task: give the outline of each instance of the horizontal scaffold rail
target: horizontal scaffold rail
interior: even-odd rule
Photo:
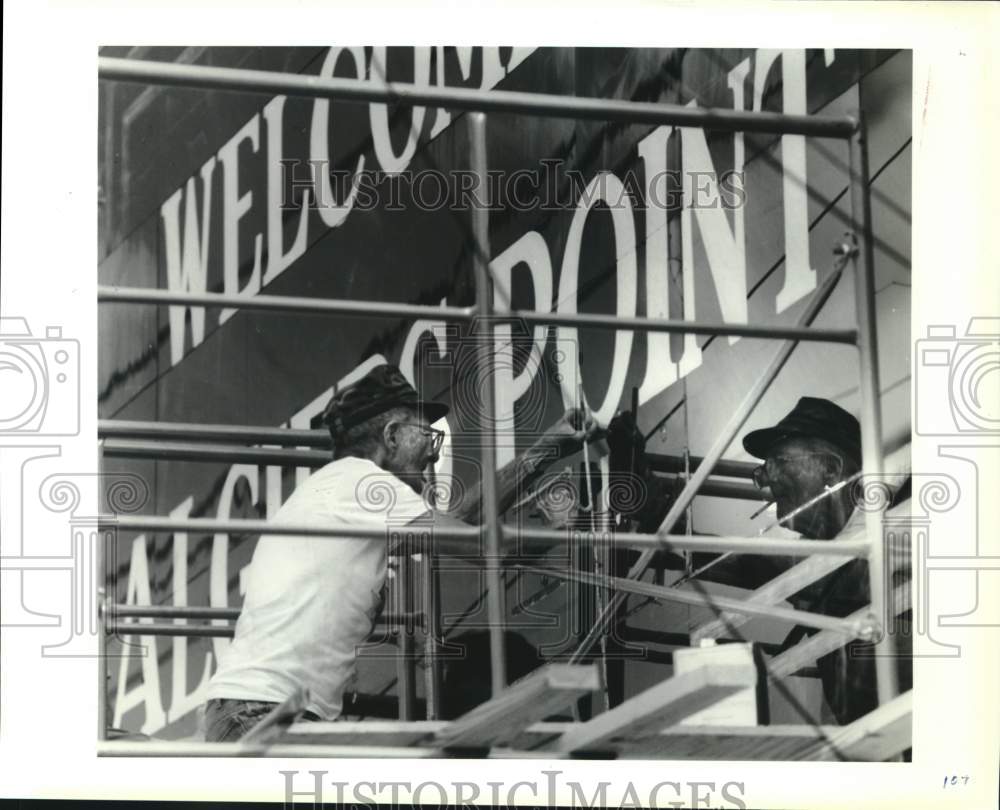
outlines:
[[[99,286],[98,301],[104,303],[119,303],[221,307],[284,312],[302,312],[396,318],[425,318],[466,321],[491,318],[502,322],[519,321],[529,324],[574,326],[602,329],[773,339],[783,339],[856,345],[857,330],[853,328],[827,328],[692,321],[584,313],[548,313],[520,310],[487,316],[473,307],[449,307],[369,301],[261,294],[250,296],[239,294],[207,292],[191,293],[148,288],[114,287]]]
[[[331,442],[330,432],[326,430],[297,429],[274,427],[141,421],[129,420],[98,420],[98,438],[129,439],[173,439],[188,441],[230,442],[240,444],[271,444],[296,447],[317,447],[329,450]]]
[[[210,463],[251,464],[277,466],[290,466],[317,469],[329,464],[333,459],[330,451],[262,447],[237,447],[200,442],[183,443],[157,440],[105,439],[102,446],[103,457],[110,458],[181,460]],[[708,479],[699,490],[699,495],[750,500],[767,500],[766,494],[754,486],[717,479]],[[664,479],[672,482],[683,481],[683,477],[668,475]]]
[[[584,98],[512,91],[430,87],[355,79],[322,77],[292,73],[100,57],[98,61],[99,79],[141,83],[311,97],[362,103],[396,103],[490,113],[515,113],[549,117],[702,128],[711,130],[791,134],[848,139],[859,129],[859,122],[851,116],[827,117],[693,107],[664,103]]]
[[[154,440],[147,441],[110,439],[103,442],[103,455],[107,458],[117,458],[196,461],[321,468],[333,460],[331,450],[298,450],[289,448],[243,447],[222,446],[205,443],[189,443]]]
[[[221,625],[205,624],[156,623],[128,621],[110,622],[107,626],[107,633],[111,635],[143,637],[187,637],[202,638],[206,637],[229,638],[234,638],[236,625],[232,624]],[[375,633],[367,640],[377,642],[386,637],[384,633]],[[379,622],[390,626],[400,626]]]
[[[867,557],[871,545],[866,539],[817,541],[789,538],[643,534],[630,532],[606,533],[572,530],[523,529],[504,526],[501,532],[508,548],[518,545],[549,546],[567,541],[581,545],[610,544],[623,548],[661,549],[671,551],[696,551],[807,557],[817,553],[855,557]],[[440,540],[460,541],[463,551],[472,556],[483,556],[480,541],[486,530],[485,526],[436,526],[422,522],[391,524],[385,528],[345,526],[340,527],[277,523],[273,521],[244,519],[180,518],[158,515],[104,515],[97,520],[100,528],[139,532],[168,532],[288,535],[321,538],[404,538],[408,535],[433,537],[435,544]]]
[[[232,621],[238,619],[241,612],[240,608],[191,606],[114,604],[107,606],[108,618],[113,619],[139,618],[182,619],[207,619]],[[420,612],[391,612],[379,614],[376,618],[376,623],[393,625],[411,623],[422,624],[424,614]]]

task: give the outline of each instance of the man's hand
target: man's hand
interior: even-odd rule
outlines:
[[[595,441],[604,435],[604,429],[599,427],[591,414],[586,414],[581,408],[570,408],[545,432],[539,443],[546,447],[557,449],[559,459],[570,456],[581,450],[584,440],[590,442]]]

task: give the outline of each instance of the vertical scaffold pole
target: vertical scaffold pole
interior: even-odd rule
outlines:
[[[107,715],[108,671],[107,605],[114,599],[114,594],[110,600],[107,594],[106,550],[109,534],[106,528],[98,526],[96,530],[97,540],[94,565],[96,570],[96,584],[98,647],[97,675],[99,688],[97,705],[98,723],[98,741],[106,741],[109,723]],[[103,442],[98,442],[98,471],[104,473],[103,454]],[[105,505],[98,503],[98,510],[103,511]]]
[[[483,506],[482,513],[486,528],[486,562],[487,611],[490,635],[492,693],[496,697],[506,686],[504,635],[504,591],[500,575],[500,539],[496,474],[496,457],[494,429],[495,394],[493,369],[492,328],[493,301],[488,269],[489,253],[489,204],[486,141],[486,115],[474,111],[468,115],[472,171],[477,179],[473,195],[472,228],[474,243],[473,267],[475,272],[476,305],[481,327],[486,327],[477,339],[488,341],[477,348],[477,365],[482,412],[480,416]]]
[[[407,617],[398,628],[398,643],[397,690],[399,703],[398,707],[399,719],[404,721],[415,720],[416,660],[415,630],[410,615],[413,609],[411,594],[414,574],[414,567],[409,553],[403,553],[398,559],[396,574],[398,611]]]
[[[438,650],[438,642],[441,636],[440,613],[440,582],[436,556],[432,553],[425,553],[422,566],[423,604],[423,612],[425,624],[425,676],[426,720],[437,720],[440,716],[441,672]]]
[[[425,715],[427,720],[438,720],[440,713],[441,675],[438,642],[441,637],[440,606],[440,576],[438,566],[438,557],[434,550],[434,544],[430,543],[422,554],[420,568],[422,593],[421,604],[424,623],[423,627],[425,636],[424,654]],[[430,471],[430,484],[436,483],[433,470]],[[442,508],[441,504],[434,502],[434,508]],[[432,487],[431,498],[436,488]],[[449,504],[443,504],[444,508],[448,508]]]
[[[858,325],[858,353],[860,380],[863,482],[867,480],[877,482],[884,470],[874,287],[874,259],[866,127],[859,113],[859,127],[849,141],[850,198],[853,227],[858,243],[853,258],[855,274],[854,282]],[[887,603],[887,588],[881,511],[870,509],[865,512],[866,531],[871,547],[868,562],[872,611],[881,628],[881,638],[875,646],[875,665],[879,703],[884,705],[898,694],[898,683],[893,640],[889,630],[892,622]]]

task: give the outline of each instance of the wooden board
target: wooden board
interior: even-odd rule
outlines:
[[[704,667],[670,678],[588,721],[566,731],[558,741],[556,749],[564,752],[599,750],[614,746],[616,740],[629,739],[676,724],[724,698],[753,685],[753,681],[744,666],[722,666]]]
[[[346,746],[417,746],[431,741],[436,733],[447,725],[447,721],[391,721],[371,720],[367,721],[300,722],[288,729],[280,739],[281,744],[325,745]]]
[[[908,691],[845,727],[839,727],[831,734],[830,745],[840,759],[847,761],[884,761],[896,756],[912,746],[912,691]]]
[[[622,745],[620,758],[782,761],[804,759],[831,759],[832,755],[824,750],[831,728],[804,725],[747,727],[743,726],[685,726],[681,725],[650,735],[627,741]]]
[[[487,748],[508,743],[533,723],[561,710],[579,698],[600,688],[601,683],[596,664],[578,665],[552,664],[535,671],[510,686],[497,696],[450,723],[435,734],[435,744],[445,748]]]
[[[692,671],[700,667],[716,667],[724,665],[744,668],[751,685],[736,693],[683,720],[683,724],[703,726],[714,725],[733,725],[754,726],[758,725],[757,698],[757,676],[752,643],[739,643],[718,645],[708,641],[705,646],[674,650],[673,654],[674,674],[679,675]]]

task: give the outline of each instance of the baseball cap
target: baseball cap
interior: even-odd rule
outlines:
[[[449,408],[444,404],[421,400],[413,387],[395,365],[383,364],[374,368],[355,382],[334,393],[323,414],[322,421],[333,434],[339,434],[371,418],[397,407],[411,407],[431,423],[448,414]]]
[[[826,398],[802,397],[790,413],[772,427],[752,431],[743,438],[743,445],[747,452],[760,459],[765,459],[774,445],[785,439],[795,437],[809,437],[822,439],[834,445],[860,464],[861,460],[861,447],[860,424],[853,415]]]

